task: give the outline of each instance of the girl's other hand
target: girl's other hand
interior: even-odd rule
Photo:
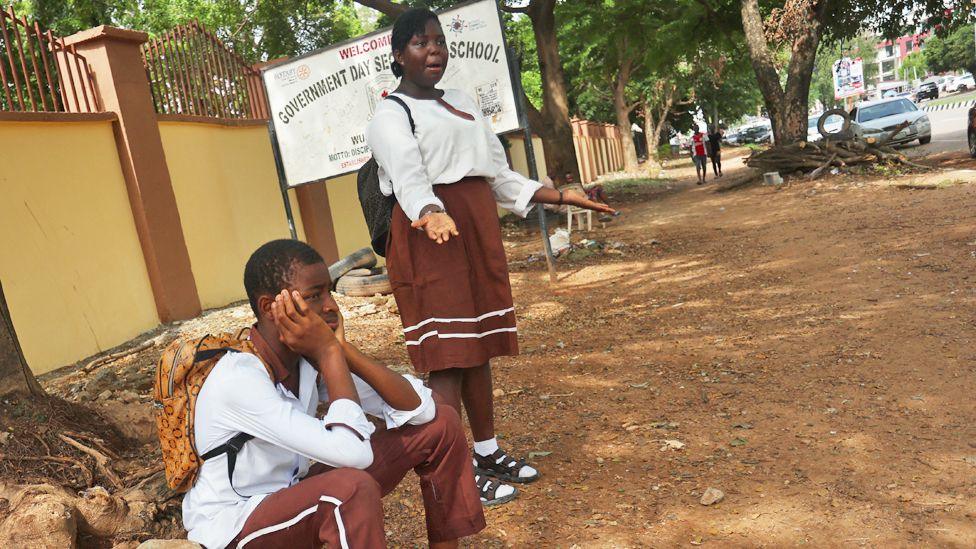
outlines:
[[[452,235],[460,236],[454,221],[447,213],[441,212],[434,212],[426,215],[411,224],[413,228],[424,230],[429,238],[440,244],[448,241]]]

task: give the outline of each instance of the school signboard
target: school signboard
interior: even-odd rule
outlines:
[[[863,70],[863,62],[861,58],[852,59],[847,57],[834,61],[832,72],[833,72],[835,99],[843,99],[849,97],[857,96],[865,93]]]
[[[267,69],[263,74],[272,120],[272,128],[287,186],[294,186],[315,182],[355,171],[370,158],[371,152],[365,141],[365,130],[379,101],[397,87],[398,80],[391,72],[391,28],[382,30],[307,54]],[[479,0],[438,12],[447,39],[450,57],[447,69],[439,87],[462,89],[475,99],[485,117],[490,119],[496,134],[521,128],[499,15],[494,0]]]

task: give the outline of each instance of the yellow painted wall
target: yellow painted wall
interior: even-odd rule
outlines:
[[[370,247],[369,234],[358,197],[356,173],[353,173],[328,181],[326,185],[333,222],[333,225],[339,256],[343,257],[365,247]],[[378,258],[382,264],[383,258]]]
[[[36,373],[46,372],[115,346],[158,324],[158,318],[118,159],[111,122],[0,122],[0,263],[0,275],[14,324],[29,364]]]
[[[529,178],[528,162],[525,152],[524,140],[521,134],[510,134],[506,136],[512,146],[508,149],[514,170]],[[533,137],[533,146],[536,159],[536,165],[538,172],[540,178],[548,175],[548,171],[543,150],[543,144],[541,138],[537,137]]]
[[[178,206],[193,272],[202,306],[206,308],[220,307],[245,298],[242,278],[245,262],[256,248],[269,240],[290,237],[267,129],[263,126],[236,127],[192,122],[168,122],[160,122],[160,132]],[[300,230],[300,215],[292,190],[292,209]]]

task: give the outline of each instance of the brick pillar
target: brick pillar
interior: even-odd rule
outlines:
[[[148,38],[147,33],[102,26],[80,32],[65,39],[67,45],[75,45],[78,52],[86,57],[92,69],[97,94],[104,109],[119,116],[114,129],[119,156],[135,223],[160,319],[164,322],[197,316],[202,309],[192,272],[175,196],[167,166],[140,47]]]
[[[339,257],[326,183],[303,185],[295,188],[296,195],[303,226],[308,244],[317,250],[329,264],[338,261]]]

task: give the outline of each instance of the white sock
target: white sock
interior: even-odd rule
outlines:
[[[484,441],[475,441],[473,449],[479,456],[489,456],[499,449],[496,438],[492,438]]]
[[[499,449],[496,437],[485,441],[474,441],[474,451],[480,456],[484,457],[492,454]],[[522,478],[534,477],[538,472],[531,466],[525,465],[518,472],[518,476]]]
[[[498,484],[498,487],[495,492],[494,497],[497,499],[505,497],[510,495],[514,493],[516,489],[512,486],[507,484],[501,483],[496,479],[492,479],[492,482]]]
[[[521,478],[527,478],[532,477],[538,474],[536,470],[532,466],[524,465],[519,471],[518,476]]]

